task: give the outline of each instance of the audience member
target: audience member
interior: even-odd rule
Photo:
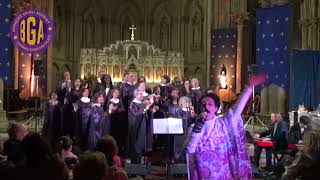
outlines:
[[[9,138],[4,144],[3,156],[7,156],[7,160],[12,162],[15,164],[22,160],[22,156],[23,158],[21,143],[23,139],[26,135],[28,131],[26,126],[20,123],[13,123],[11,124],[10,124],[7,133],[8,131]]]
[[[82,156],[81,154],[79,163],[76,166],[74,172],[74,180],[102,180],[106,175],[106,171],[108,167],[105,156],[103,153],[99,152],[87,151]]]
[[[299,124],[292,126],[288,134],[288,143],[293,144],[297,144],[302,143],[302,141],[304,134],[311,131],[312,130],[310,125],[310,118],[307,116],[302,116],[301,115]]]
[[[128,179],[126,172],[121,168],[121,161],[119,157],[117,155],[118,149],[117,144],[113,137],[108,135],[106,135],[99,140],[97,144],[96,150],[101,152],[104,153],[105,156],[107,160],[109,167],[107,171],[107,174],[105,178],[107,180],[107,179],[118,180],[124,180]]]
[[[298,153],[295,159],[290,166],[284,168],[286,169],[286,170],[282,177],[283,180],[289,180],[297,178],[304,180],[305,179],[317,179],[319,178],[320,160],[320,132],[318,131],[311,131],[307,133],[306,132],[303,138],[303,142],[304,146],[303,147]]]
[[[33,133],[26,136],[22,142],[22,145],[24,154],[24,158],[23,162],[16,167],[15,173],[16,179],[23,179],[42,180],[46,179],[47,180],[65,180],[69,179],[68,171],[66,166],[64,162],[60,157],[60,156],[51,152],[49,144],[37,133]]]

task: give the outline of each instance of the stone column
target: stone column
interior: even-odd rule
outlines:
[[[206,72],[207,70],[206,79],[206,87],[209,87],[210,85],[210,69],[211,63],[210,65],[211,59],[211,35],[212,17],[212,2],[210,0],[208,1],[207,2],[207,11],[208,17],[207,15],[207,20],[206,25],[207,23],[207,54],[207,58]]]
[[[232,20],[236,23],[237,27],[237,34],[238,32],[237,39],[237,51],[236,68],[236,93],[240,93],[242,87],[241,86],[241,71],[243,59],[243,33],[245,22],[246,24],[249,19],[249,17],[248,13],[239,13],[235,14],[232,14],[231,16]]]
[[[4,84],[2,79],[0,77],[0,121],[7,121],[6,114],[6,112],[3,108],[3,100],[4,88]]]
[[[52,82],[53,75],[52,68],[52,44],[51,44],[48,49],[47,52],[47,59],[46,57],[47,63],[47,92],[51,92],[53,88],[54,86],[55,88],[55,84],[53,87]],[[54,1],[55,0],[48,0],[48,12],[47,12],[49,16],[53,18]]]

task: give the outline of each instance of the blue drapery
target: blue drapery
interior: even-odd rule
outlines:
[[[262,89],[262,87],[274,83],[280,86],[286,90],[288,90],[289,76],[289,67],[288,63],[289,59],[288,44],[289,40],[290,14],[290,9],[288,5],[284,6],[280,6],[272,8],[264,8],[256,10],[256,64],[260,66],[259,69],[264,72],[268,74],[268,79],[266,83],[261,86],[256,87],[258,91]]]
[[[290,110],[296,110],[300,104],[304,104],[308,109],[315,109],[320,103],[320,51],[302,50],[294,49],[292,53],[291,61],[290,66]]]
[[[2,78],[4,82],[4,83],[7,87],[11,85],[11,71],[12,51],[11,42],[9,36],[10,27],[11,15],[11,0],[1,0],[0,5],[0,78]]]

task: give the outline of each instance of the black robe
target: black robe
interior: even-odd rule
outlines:
[[[161,83],[160,88],[160,93],[161,97],[165,100],[168,99],[171,94],[172,89],[172,85],[170,84],[166,85],[162,85]]]
[[[117,112],[112,112],[110,115],[110,135],[116,140],[119,150],[119,154],[124,154],[125,152],[126,143],[127,133],[129,132],[125,131],[128,129],[127,124],[127,113],[126,113],[123,111],[115,111]]]
[[[89,129],[89,119],[91,112],[91,102],[86,103],[80,100],[79,99],[76,103],[76,105],[78,109],[74,113],[74,117],[76,120],[76,140],[76,144],[78,144],[82,150],[85,150],[86,146],[87,148],[87,144]]]
[[[54,146],[62,134],[63,125],[62,120],[62,106],[59,101],[58,104],[54,105],[52,105],[49,101],[47,104],[46,102],[45,113],[45,118],[43,127],[42,131],[42,135],[47,139],[50,144]]]
[[[67,89],[65,85],[64,87],[62,86],[64,82],[66,85],[66,81],[60,81],[58,84],[57,88],[56,86],[56,90],[58,97],[58,101],[62,104],[64,104],[64,100],[67,94],[68,93],[69,93],[71,89]]]
[[[195,113],[200,114],[201,107],[201,103],[200,101],[203,95],[202,89],[200,88],[198,89],[191,89],[191,97],[192,105],[194,106],[195,112]]]
[[[122,84],[122,88],[121,86],[120,92],[122,99],[125,111],[126,109],[127,111],[130,104],[133,99],[134,95],[135,85],[133,84],[126,83]]]
[[[130,104],[128,115],[128,125],[129,151],[129,156],[131,159],[131,163],[136,164],[136,163],[140,163],[140,160],[145,149],[146,137],[146,114],[145,110],[146,106],[144,103],[138,103],[134,101]]]
[[[185,157],[183,153],[184,147],[183,147],[187,132],[189,125],[190,125],[191,117],[190,111],[185,111],[180,108],[179,108],[174,115],[175,118],[181,118],[182,120],[183,130],[183,134],[181,135],[174,135],[173,142],[174,160],[180,162],[184,162],[185,158],[183,157]]]
[[[102,106],[97,106],[93,105],[91,109],[91,112],[89,118],[89,126],[88,145],[88,149],[93,150],[96,146],[97,141],[102,137],[103,133],[104,119],[105,115]]]

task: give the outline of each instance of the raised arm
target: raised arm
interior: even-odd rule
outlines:
[[[248,100],[251,96],[253,90],[253,86],[254,87],[261,84],[265,82],[267,78],[266,74],[261,73],[259,74],[253,74],[249,79],[248,83],[240,97],[237,102],[233,108],[233,114],[238,115],[240,115],[242,112]]]

